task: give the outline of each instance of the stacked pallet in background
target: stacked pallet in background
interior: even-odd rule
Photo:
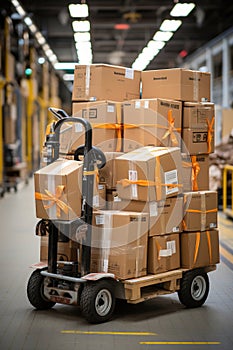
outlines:
[[[126,68],[106,65],[76,66],[72,103],[72,114],[76,117],[89,119],[93,130],[93,144],[101,149],[105,154],[107,162],[103,169],[99,170],[99,186],[103,186],[101,206],[99,203],[99,188],[93,199],[94,215],[93,214],[91,270],[94,271],[114,272],[117,278],[122,279],[144,276],[149,273],[155,274],[180,268],[192,268],[219,263],[216,192],[209,191],[209,155],[214,149],[214,106],[210,101],[210,74],[180,69],[175,69],[141,72]],[[84,128],[78,124],[65,126],[62,131],[60,141],[61,156],[71,157],[77,147],[84,143]],[[140,78],[142,83],[141,99],[140,97]],[[192,224],[200,223],[197,227]]]

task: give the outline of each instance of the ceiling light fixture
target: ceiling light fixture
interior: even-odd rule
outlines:
[[[90,41],[90,33],[88,32],[78,32],[74,33],[74,38],[76,42],[86,42]]]
[[[176,30],[181,26],[182,22],[181,20],[169,20],[167,19],[163,21],[160,27],[161,32],[162,31],[171,32],[177,31]]]
[[[184,17],[188,16],[190,12],[194,9],[195,5],[194,3],[177,3],[173,8],[170,13],[171,16],[176,17]]]
[[[84,20],[82,21],[73,21],[72,23],[73,31],[76,32],[86,32],[90,31],[90,22],[88,20]]]
[[[71,17],[76,18],[83,18],[88,17],[89,13],[88,9],[88,5],[86,4],[71,4],[68,6]]]
[[[157,31],[153,37],[153,40],[160,41],[165,41],[165,42],[169,40],[170,40],[173,35],[173,33],[171,32],[167,32]]]
[[[70,62],[57,62],[56,64],[55,62],[54,68],[57,70],[73,70],[75,69],[75,65],[78,63]]]
[[[150,40],[147,45],[147,47],[160,50],[165,46],[165,42],[164,41],[160,41]]]

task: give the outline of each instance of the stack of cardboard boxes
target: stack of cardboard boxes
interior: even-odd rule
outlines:
[[[107,162],[104,168],[99,171],[99,181],[98,186],[102,186],[102,198],[101,205],[93,205],[95,210],[93,217],[91,271],[95,271],[114,272],[117,278],[124,279],[143,276],[149,273],[155,274],[179,268],[193,268],[219,263],[217,219],[217,194],[209,190],[208,163],[209,154],[214,151],[214,105],[210,102],[210,74],[181,69],[172,69],[140,72],[125,68],[100,64],[86,66],[80,65],[76,66],[72,99],[72,114],[77,117],[86,118],[91,122],[93,130],[93,145],[98,146],[105,154]],[[60,138],[61,152],[72,154],[78,145],[82,144],[85,136],[82,126],[68,125],[63,130]],[[41,195],[37,195],[37,207],[44,203],[54,211],[58,206],[53,198],[48,203],[41,200]],[[66,174],[54,185],[53,193],[59,197],[58,185],[64,182],[63,178],[68,176],[69,168],[63,165]],[[69,197],[62,193],[59,199],[70,207]],[[76,188],[76,198],[81,204],[81,191]],[[53,170],[52,181],[61,173]],[[78,179],[74,180],[73,191],[78,185]],[[42,212],[37,210],[37,217],[43,217]],[[35,175],[41,181],[40,171]],[[50,172],[47,166],[47,174],[49,179]],[[35,190],[41,194],[40,187]],[[79,216],[77,209],[74,215]],[[142,88],[140,93],[140,81]]]

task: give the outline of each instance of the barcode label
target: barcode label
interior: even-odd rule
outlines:
[[[104,215],[98,215],[95,217],[96,221],[96,225],[104,225],[105,221],[105,219]]]
[[[128,175],[130,181],[136,181],[138,180],[137,171],[133,170],[129,170]],[[137,184],[132,184],[131,187],[131,194],[133,198],[138,198]]]
[[[157,202],[150,202],[149,207],[150,216],[153,217],[157,217],[158,215],[158,206]]]
[[[172,250],[170,249],[161,249],[159,253],[159,256],[162,257],[168,257],[172,255]]]
[[[139,109],[141,106],[141,102],[140,101],[136,101],[135,104],[135,109]]]
[[[83,130],[83,125],[82,127],[81,123],[75,123],[74,128],[76,133],[77,132],[82,132]]]
[[[108,105],[107,108],[107,112],[114,113],[115,110],[114,105]]]
[[[125,73],[125,78],[132,79],[134,79],[134,70],[129,68],[126,68]]]
[[[174,185],[178,184],[178,178],[177,169],[176,169],[164,173],[165,179],[165,184],[169,184]],[[171,195],[169,194],[177,193],[178,191],[178,187],[174,186],[166,186],[166,195]]]
[[[176,243],[174,239],[173,241],[171,241],[167,242],[167,249],[171,250],[171,253],[174,254],[176,253]]]

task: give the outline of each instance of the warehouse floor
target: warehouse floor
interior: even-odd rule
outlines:
[[[81,315],[78,307],[57,305],[53,309],[46,311],[35,311],[28,302],[26,294],[27,281],[32,271],[30,265],[39,261],[39,238],[34,235],[34,230],[37,219],[35,218],[33,184],[30,179],[29,185],[20,187],[17,193],[7,193],[4,198],[0,200],[1,233],[0,256],[0,349],[29,350],[72,350],[76,349],[85,350],[102,350],[125,349],[129,350],[146,349],[188,349],[192,350],[201,349],[233,350],[233,221],[227,220],[223,213],[219,213],[219,219],[221,250],[221,263],[217,267],[217,271],[209,273],[211,286],[209,296],[204,306],[198,309],[186,309],[180,304],[176,294],[161,297],[136,305],[128,305],[123,302],[117,304],[117,308],[112,321],[98,325],[89,325]]]

